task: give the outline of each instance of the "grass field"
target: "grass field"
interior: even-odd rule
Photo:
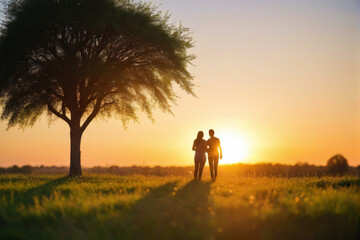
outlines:
[[[135,176],[89,175],[74,179],[58,176],[37,175],[33,176],[9,175],[0,175],[0,239],[360,239],[360,179],[355,177],[295,178],[255,177],[220,177],[215,183],[208,180],[195,181],[187,177],[157,177]]]

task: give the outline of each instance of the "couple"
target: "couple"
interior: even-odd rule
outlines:
[[[219,138],[216,138],[214,135],[215,133],[213,129],[209,129],[209,134],[210,138],[207,141],[203,139],[204,133],[201,131],[198,132],[197,137],[194,141],[192,149],[195,153],[194,162],[195,160],[195,164],[194,179],[201,179],[203,169],[205,165],[206,161],[206,151],[208,154],[208,158],[210,169],[211,176],[212,180],[215,180],[217,176],[217,171],[219,156],[220,154],[220,159],[222,159],[222,151]]]

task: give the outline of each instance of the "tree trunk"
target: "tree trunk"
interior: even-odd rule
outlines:
[[[82,133],[80,126],[72,126],[70,130],[70,149],[70,168],[69,177],[73,177],[80,176],[82,175],[81,166],[81,153],[80,149]]]

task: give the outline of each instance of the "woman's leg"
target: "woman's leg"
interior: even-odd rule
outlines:
[[[195,163],[194,178],[197,178],[199,166],[199,161],[196,160],[194,161]]]
[[[201,179],[203,170],[206,162],[206,160],[200,162],[199,173],[199,179]]]

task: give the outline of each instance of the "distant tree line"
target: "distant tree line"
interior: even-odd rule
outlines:
[[[360,176],[360,166],[354,167],[349,166],[346,159],[342,155],[338,154],[329,159],[326,166],[321,166],[311,165],[307,163],[298,163],[294,165],[274,164],[269,163],[257,164],[246,164],[220,165],[219,168],[220,175],[227,176],[241,175],[242,176],[266,176],[289,177],[303,177],[310,176],[314,177],[346,175],[356,176]],[[193,167],[162,167],[158,166],[154,167],[138,166],[124,167],[114,166],[106,167],[96,166],[98,167],[84,168],[85,173],[101,174],[105,173],[108,174],[123,175],[123,176],[136,174],[148,176],[192,176]],[[48,167],[43,166],[37,167],[33,167],[28,165],[21,167],[15,166],[7,168],[0,168],[0,174],[65,174],[69,171],[69,167],[58,167],[54,166]],[[209,174],[207,169],[205,169],[204,174],[205,178]]]

